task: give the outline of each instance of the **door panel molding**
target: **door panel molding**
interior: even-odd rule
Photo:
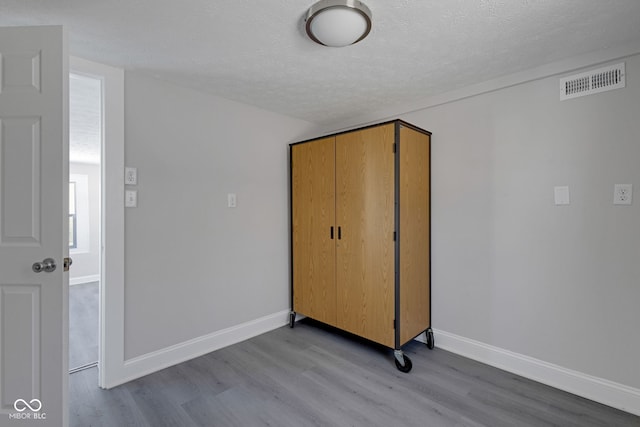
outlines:
[[[34,397],[42,396],[41,383],[41,366],[40,345],[42,332],[40,325],[40,285],[18,285],[2,284],[0,288],[0,417],[6,417],[9,413],[14,411],[15,396]],[[15,325],[20,325],[19,330]]]
[[[0,93],[15,93],[24,94],[41,93],[41,50],[28,50],[18,52],[4,51],[0,56]]]
[[[0,246],[35,245],[40,244],[40,228],[41,222],[40,209],[41,191],[40,180],[41,138],[40,131],[41,117],[27,117],[0,117],[0,185],[2,189],[0,200]]]

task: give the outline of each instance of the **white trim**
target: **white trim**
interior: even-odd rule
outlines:
[[[71,286],[88,283],[101,281],[100,280],[100,276],[99,274],[97,275],[91,275],[72,278],[69,279],[69,285]]]
[[[288,324],[289,310],[285,310],[215,332],[127,360],[117,377],[111,376],[110,381],[105,388],[111,388],[127,382],[191,359],[198,357],[211,352],[246,340],[278,328]]]
[[[62,332],[63,361],[62,366],[62,426],[69,426],[69,406],[70,401],[69,384],[69,376],[68,374],[69,366],[69,297],[68,274],[63,274],[62,299],[63,299],[62,306],[63,313]],[[68,33],[65,27],[59,27],[62,35],[63,93],[62,99],[63,119],[63,173],[68,176],[69,170],[69,74],[70,70],[69,53],[69,38]],[[63,187],[63,193],[68,206],[68,180],[65,176],[65,182],[61,183]],[[68,232],[68,222],[65,217],[63,229],[63,239],[67,240]],[[67,244],[65,244],[64,256],[69,257]]]
[[[70,70],[75,73],[87,75],[99,79],[103,82],[103,119],[101,195],[102,212],[101,219],[101,274],[100,281],[106,285],[100,287],[99,369],[98,385],[102,387],[117,380],[124,364],[124,145],[124,70],[74,57],[70,57]]]
[[[537,359],[440,330],[434,330],[435,343],[437,347],[486,364],[511,372],[533,380],[636,415],[640,415],[640,389],[635,388],[556,365]],[[417,340],[424,342],[424,337],[420,336]]]
[[[76,229],[76,248],[69,248],[69,253],[72,257],[76,255],[85,254],[90,254],[91,240],[97,237],[91,236],[90,215],[89,188],[89,175],[82,173],[73,173],[69,172],[69,183],[75,183],[75,189]]]

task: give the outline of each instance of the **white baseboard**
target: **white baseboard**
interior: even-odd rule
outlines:
[[[437,347],[463,356],[522,376],[597,402],[640,416],[640,390],[632,387],[565,368],[530,357],[440,330],[434,330],[435,343]],[[418,340],[424,341],[423,335]]]
[[[81,276],[82,277],[69,278],[69,285],[71,286],[75,285],[88,283],[100,281],[100,276],[98,273],[97,275]]]
[[[289,310],[286,310],[234,326],[172,346],[124,361],[116,380],[109,384],[105,385],[105,388],[111,388],[116,386],[152,373],[211,352],[243,341],[288,324],[289,318]]]

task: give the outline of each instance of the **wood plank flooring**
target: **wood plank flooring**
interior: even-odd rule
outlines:
[[[98,328],[99,306],[99,282],[86,283],[70,286],[69,291],[69,367],[72,369],[98,361]]]
[[[285,327],[175,366],[109,390],[97,388],[97,372],[95,368],[70,375],[70,410],[71,426],[240,426],[244,427],[261,426],[475,426],[567,426],[640,426],[640,418],[439,349],[428,350],[424,344],[412,342],[404,348],[413,362],[413,370],[407,375],[395,369],[392,351],[318,324],[307,319],[299,322],[294,329]]]

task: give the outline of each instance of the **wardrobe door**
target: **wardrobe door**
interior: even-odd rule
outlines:
[[[292,254],[294,311],[331,325],[336,325],[336,291],[335,264],[336,260],[335,227],[335,136],[292,146],[291,153],[292,229]]]
[[[390,347],[394,346],[393,318],[394,314],[394,163],[393,145],[394,139],[394,124],[389,124],[338,135],[336,139],[336,224],[338,228],[337,253],[337,283],[338,301],[337,324],[340,328]]]

